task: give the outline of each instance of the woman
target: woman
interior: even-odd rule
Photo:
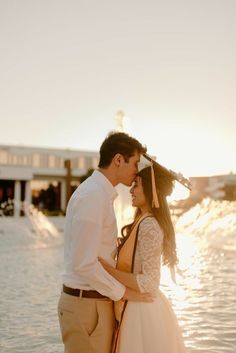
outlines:
[[[137,208],[133,224],[123,227],[122,232],[123,238],[118,249],[117,269],[110,267],[104,260],[100,259],[104,267],[109,273],[126,286],[141,292],[153,293],[155,297],[154,301],[150,303],[116,301],[115,306],[116,317],[119,323],[113,351],[117,353],[186,353],[181,332],[174,313],[169,302],[159,289],[161,262],[161,256],[163,264],[172,268],[177,264],[175,233],[171,220],[166,198],[172,191],[173,179],[170,174],[160,171],[154,164],[140,171],[131,190],[132,205]]]

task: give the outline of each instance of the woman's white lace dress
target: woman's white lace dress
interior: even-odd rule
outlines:
[[[147,217],[141,223],[139,227],[138,239],[135,257],[134,271],[137,275],[137,279],[141,292],[154,292],[158,294],[154,302],[146,303],[128,302],[124,315],[121,327],[118,349],[118,353],[186,353],[181,332],[175,315],[168,300],[159,289],[161,261],[161,256],[163,245],[163,233],[156,219],[152,217]]]

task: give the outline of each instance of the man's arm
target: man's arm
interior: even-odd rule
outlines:
[[[103,266],[106,271],[115,278],[126,287],[126,289],[123,297],[121,298],[124,300],[143,302],[151,302],[154,300],[155,296],[154,294],[148,293],[141,293],[138,284],[137,279],[135,274],[131,273],[124,272],[114,268],[108,264],[105,260],[99,258],[99,260]]]
[[[119,269],[114,268],[107,263],[104,259],[99,258],[99,260],[103,266],[106,271],[124,285],[130,289],[131,289],[135,291],[140,292],[140,291],[136,277],[136,275],[135,274],[122,271],[118,270]]]

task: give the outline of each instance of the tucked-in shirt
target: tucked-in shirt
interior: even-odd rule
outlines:
[[[116,190],[107,178],[100,172],[96,170],[93,174],[82,183],[76,190],[71,197],[67,207],[66,216],[64,238],[64,248],[65,270],[63,276],[63,283],[68,287],[86,290],[95,290],[113,300],[118,300],[124,295],[125,287],[108,273],[102,266],[98,260],[98,257],[102,257],[111,265],[115,267],[115,259],[117,236],[117,225],[114,210],[113,203],[117,195]]]

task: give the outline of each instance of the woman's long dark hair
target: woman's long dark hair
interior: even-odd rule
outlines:
[[[177,264],[178,262],[176,251],[175,231],[171,219],[169,208],[166,200],[166,196],[170,195],[173,189],[173,180],[171,176],[157,169],[155,165],[153,167],[154,169],[156,186],[158,194],[159,208],[153,208],[152,205],[153,195],[152,195],[151,172],[151,168],[150,166],[143,169],[137,174],[140,176],[144,192],[148,205],[148,207],[158,222],[163,231],[164,235],[163,246],[163,257],[162,257],[164,265],[173,266]],[[121,247],[126,238],[129,235],[133,225],[141,214],[141,210],[137,209],[135,215],[133,223],[128,225],[124,226],[121,231],[122,236],[120,245]]]

